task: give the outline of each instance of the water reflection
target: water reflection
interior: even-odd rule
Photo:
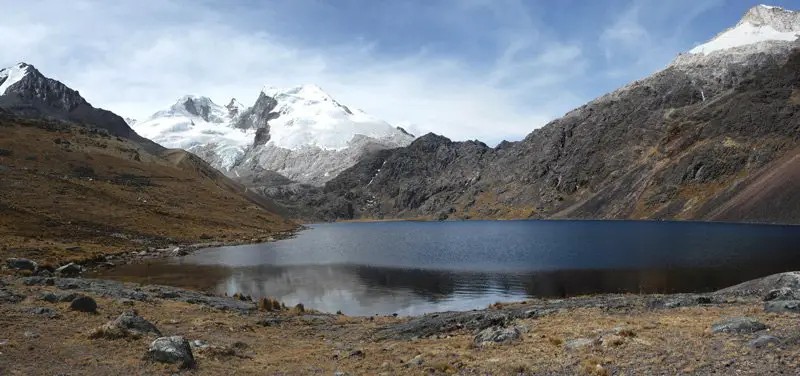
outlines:
[[[481,308],[498,301],[521,300],[539,297],[564,297],[602,293],[640,293],[709,292],[747,280],[781,271],[779,265],[730,265],[724,268],[696,268],[573,270],[508,273],[455,271],[375,267],[359,265],[308,265],[294,266],[216,267],[177,262],[140,265],[127,265],[114,270],[112,274],[99,276],[138,282],[174,285],[229,294],[242,293],[256,297],[273,296],[290,305],[299,303],[326,312],[342,311],[351,315],[392,314],[409,315],[448,310],[467,310]]]
[[[238,292],[258,297],[273,296],[288,304],[302,303],[309,307],[329,312],[341,311],[354,315],[385,314],[418,314],[424,312],[481,308],[497,301],[520,300],[535,297],[562,297],[611,292],[640,293],[706,292],[774,273],[800,269],[800,227],[701,223],[614,221],[477,221],[420,223],[409,222],[332,224],[316,225],[292,239],[264,244],[203,250],[176,261],[118,267],[97,276],[149,283],[159,283],[231,294]]]

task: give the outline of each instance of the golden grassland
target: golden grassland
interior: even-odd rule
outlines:
[[[207,242],[213,240],[232,241],[265,239],[275,232],[292,230],[298,226],[268,211],[234,191],[226,178],[206,165],[175,155],[187,152],[170,150],[168,158],[147,153],[130,141],[88,131],[84,128],[59,125],[31,120],[0,120],[0,246],[0,259],[22,256],[52,263],[95,258],[107,254],[140,249],[149,244],[164,244]]]

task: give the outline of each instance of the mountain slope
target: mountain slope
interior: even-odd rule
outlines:
[[[304,85],[288,89],[264,88],[253,106],[246,108],[234,99],[224,107],[217,105],[207,98],[188,96],[182,98],[167,110],[158,112],[147,119],[134,124],[135,130],[165,146],[184,148],[193,152],[232,177],[258,180],[257,173],[276,172],[291,180],[310,184],[321,185],[355,163],[365,152],[407,145],[414,137],[405,132],[359,110],[353,110],[337,102],[315,85]]]
[[[788,222],[799,222],[797,190],[777,194],[784,186],[770,180],[771,169],[792,169],[776,162],[800,145],[799,55],[796,42],[766,38],[707,51],[680,55],[668,68],[596,99],[537,130],[518,142],[506,142],[493,149],[479,143],[459,143],[432,134],[418,138],[410,146],[374,154],[337,176],[322,189],[293,192],[265,190],[280,203],[307,208],[302,214],[311,219],[390,218],[661,218]],[[743,19],[760,24],[780,23],[773,28],[796,27],[799,14],[777,8],[751,9]],[[782,198],[779,205],[763,199],[746,211],[736,203],[752,183],[766,188],[762,197]],[[734,207],[721,213],[712,211],[729,203]],[[781,205],[780,210],[766,208]]]
[[[276,207],[271,201],[255,194],[227,177],[196,156],[183,150],[167,149],[139,136],[120,118],[112,113],[92,107],[78,93],[59,82],[45,77],[30,65],[20,64],[0,72],[0,84],[4,90],[0,97],[0,258],[25,255],[46,262],[61,262],[67,259],[85,259],[112,253],[173,244],[218,240],[233,242],[266,238],[276,233],[294,229],[298,225],[275,214]]]
[[[21,118],[5,114],[0,117],[0,258],[34,254],[38,260],[58,262],[68,258],[80,259],[102,254],[139,249],[149,245],[159,247],[177,243],[194,243],[212,240],[238,241],[243,239],[264,238],[276,232],[294,229],[296,225],[237,193],[237,185],[194,156],[183,151],[168,150],[166,156],[141,151],[137,144],[123,138],[111,137],[101,132],[92,132],[83,127],[43,120]],[[69,249],[77,245],[81,249]]]
[[[164,149],[155,143],[140,136],[129,127],[125,120],[110,111],[94,108],[76,91],[57,81],[44,76],[33,66],[25,63],[19,63],[14,66],[0,70],[0,106],[15,114],[26,117],[38,117],[78,123],[106,130],[112,135],[125,138],[135,142],[147,151],[157,152]]]

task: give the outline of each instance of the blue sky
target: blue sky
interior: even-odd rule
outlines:
[[[514,140],[594,98],[665,67],[677,54],[703,42],[736,23],[747,9],[761,2],[744,0],[670,1],[640,0],[581,1],[487,0],[310,0],[222,1],[154,0],[122,1],[78,0],[73,2],[0,0],[0,8],[9,15],[0,26],[0,66],[7,66],[23,60],[35,65],[46,75],[61,80],[81,92],[92,104],[138,119],[168,106],[183,94],[206,95],[223,105],[233,96],[249,106],[263,86],[292,86],[305,83],[316,83],[341,102],[421,133],[431,131],[459,140],[478,139],[493,145],[503,139]],[[790,9],[800,8],[795,0],[768,3]]]

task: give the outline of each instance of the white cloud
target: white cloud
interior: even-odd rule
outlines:
[[[263,85],[288,86],[315,82],[342,103],[365,110],[392,123],[408,125],[420,132],[432,131],[458,140],[479,139],[492,143],[505,139],[518,139],[585,100],[571,91],[566,82],[582,76],[588,65],[579,43],[547,37],[523,11],[521,1],[493,2],[475,0],[442,15],[450,25],[458,21],[457,12],[484,11],[506,26],[495,34],[497,55],[492,64],[478,65],[468,59],[425,49],[399,59],[377,54],[374,41],[358,40],[327,46],[312,46],[272,32],[268,25],[282,15],[264,13],[263,28],[244,27],[224,15],[225,3],[190,2],[177,0],[122,2],[84,0],[75,2],[0,0],[0,6],[7,15],[0,31],[0,66],[25,61],[35,65],[46,75],[60,80],[82,93],[94,105],[139,119],[167,106],[184,94],[206,95],[223,105],[232,97],[251,105]]]

